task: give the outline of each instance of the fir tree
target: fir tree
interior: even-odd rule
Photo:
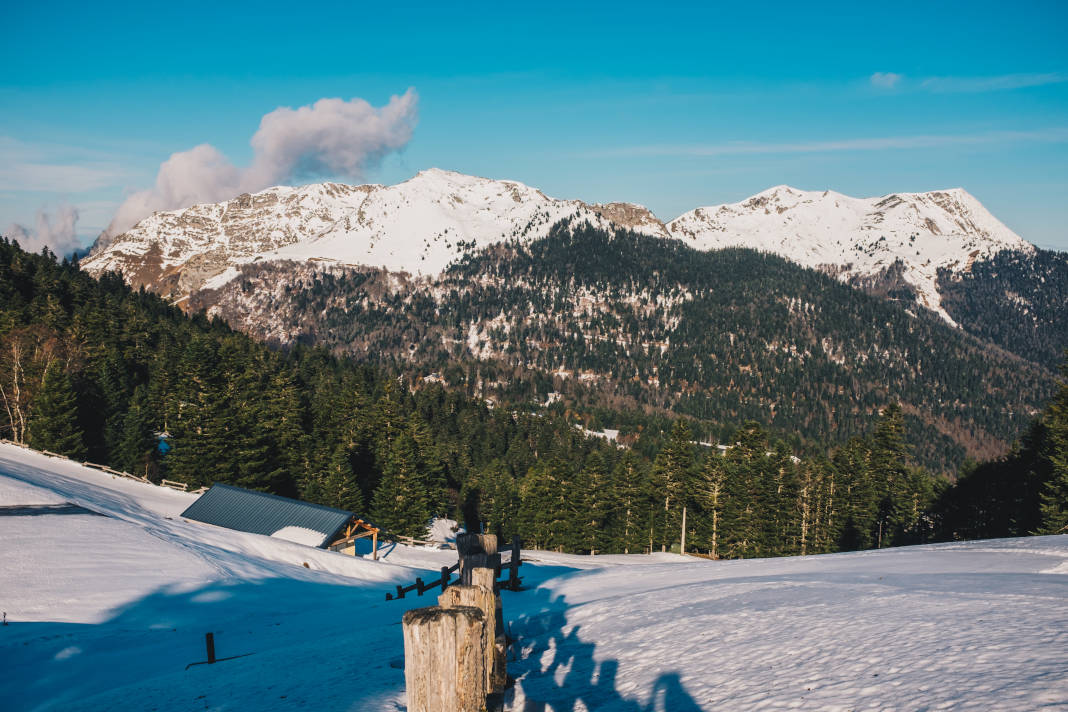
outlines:
[[[1068,381],[1062,381],[1056,396],[1048,408],[1044,419],[1047,432],[1050,473],[1041,496],[1040,512],[1041,523],[1037,533],[1044,534],[1056,534],[1068,531]],[[1062,375],[1068,380],[1068,361],[1061,368]]]
[[[147,388],[143,385],[137,385],[123,420],[121,436],[112,460],[118,467],[135,474],[146,476],[155,472],[158,445],[151,417],[151,406],[149,402]]]
[[[79,424],[77,398],[70,379],[58,360],[53,360],[45,370],[41,387],[32,404],[33,408],[29,424],[28,443],[36,449],[52,451],[75,459],[84,459],[86,451],[83,433]]]
[[[322,489],[320,503],[333,507],[346,510],[361,515],[366,511],[361,491],[352,467],[347,449],[343,445],[336,448],[325,474],[321,479]]]
[[[668,444],[661,451],[657,457],[653,467],[653,480],[660,491],[663,502],[662,509],[657,507],[658,524],[656,535],[663,548],[679,540],[683,507],[688,505],[691,492],[695,461],[689,426],[687,422],[680,418],[673,425]]]
[[[421,538],[426,535],[432,512],[429,505],[425,479],[419,471],[417,445],[409,433],[402,431],[395,436],[387,451],[381,479],[372,499],[372,514],[375,524],[393,533]]]

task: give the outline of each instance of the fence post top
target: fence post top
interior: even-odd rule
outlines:
[[[445,608],[438,606],[431,606],[422,608],[412,609],[405,613],[402,620],[405,626],[417,625],[432,622],[446,618],[455,618],[459,617],[472,618],[479,621],[486,619],[482,609],[472,606],[460,606]]]

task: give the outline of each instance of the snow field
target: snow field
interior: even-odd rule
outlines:
[[[799,709],[823,710],[1068,709],[1068,535],[939,545],[810,557],[716,562],[667,554],[591,557],[529,551],[521,571],[527,591],[503,593],[505,620],[516,643],[508,669],[518,682],[505,696],[506,709],[528,712],[614,710],[625,712]],[[11,624],[0,628],[0,705],[4,710],[205,709],[404,710],[401,616],[406,609],[436,603],[433,595],[386,602],[384,592],[455,561],[455,552],[392,546],[378,562],[182,520],[179,515],[195,496],[120,478],[9,445],[0,445],[0,508],[0,564],[0,606]],[[210,665],[185,666],[205,659],[204,632],[214,632],[218,657],[244,656]]]

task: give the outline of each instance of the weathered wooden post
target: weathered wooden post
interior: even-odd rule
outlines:
[[[521,556],[520,537],[517,535],[512,537],[511,550],[511,563],[508,582],[508,588],[513,591],[519,590],[520,581],[518,573]]]
[[[439,605],[462,605],[469,601],[476,601],[484,610],[488,620],[487,663],[490,668],[487,678],[487,691],[492,693],[503,690],[507,676],[505,659],[506,639],[504,635],[503,614],[500,598],[497,594],[496,581],[501,566],[496,535],[460,534],[457,538],[457,549],[459,557],[459,588],[468,592],[452,594],[455,598],[439,597]],[[490,593],[490,599],[475,593],[473,589],[484,589]]]
[[[448,609],[435,606],[410,610],[404,614],[403,623],[407,708],[408,712],[483,712],[486,702],[485,680],[486,676],[486,620],[481,608],[462,606]]]
[[[465,573],[468,568],[477,567],[492,566],[492,562],[497,555],[497,537],[494,535],[464,534],[457,535],[456,543],[459,560],[459,569],[458,574],[461,584],[470,585],[469,575]]]
[[[499,600],[492,588],[481,585],[461,585],[450,587],[438,597],[439,606],[448,609],[467,606],[476,607],[483,612],[486,623],[485,654],[486,663],[485,678],[485,690],[488,695],[503,690],[506,679],[506,665],[502,647],[500,656],[497,651],[497,641],[503,631],[497,626],[497,612],[499,608]]]

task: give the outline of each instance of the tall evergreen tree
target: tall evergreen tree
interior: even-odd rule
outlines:
[[[1068,380],[1061,382],[1058,392],[1045,414],[1045,422],[1049,446],[1048,459],[1051,471],[1042,493],[1040,508],[1041,522],[1037,533],[1048,534],[1063,533],[1068,530]],[[1068,361],[1061,368],[1062,377],[1068,379]]]
[[[387,451],[381,479],[372,499],[372,514],[375,524],[397,534],[422,538],[426,535],[432,512],[430,508],[425,479],[420,472],[417,445],[409,433],[401,430],[392,440]]]
[[[79,424],[77,398],[70,379],[59,360],[53,360],[46,368],[40,390],[35,397],[28,429],[28,442],[34,448],[58,453],[76,459],[84,459],[86,451],[83,433]]]
[[[121,437],[111,459],[120,467],[129,472],[143,476],[155,475],[158,445],[152,420],[152,412],[147,389],[144,385],[138,385],[135,389],[127,411],[124,416]]]
[[[322,485],[321,503],[349,511],[361,516],[365,514],[365,507],[360,487],[352,467],[348,450],[343,445],[339,445],[332,456],[325,474],[321,479]]]
[[[662,508],[657,507],[657,525],[656,538],[664,549],[680,540],[683,507],[690,504],[695,466],[694,447],[691,442],[691,432],[687,422],[680,418],[674,422],[668,442],[658,455],[653,465],[653,480],[663,502]]]

